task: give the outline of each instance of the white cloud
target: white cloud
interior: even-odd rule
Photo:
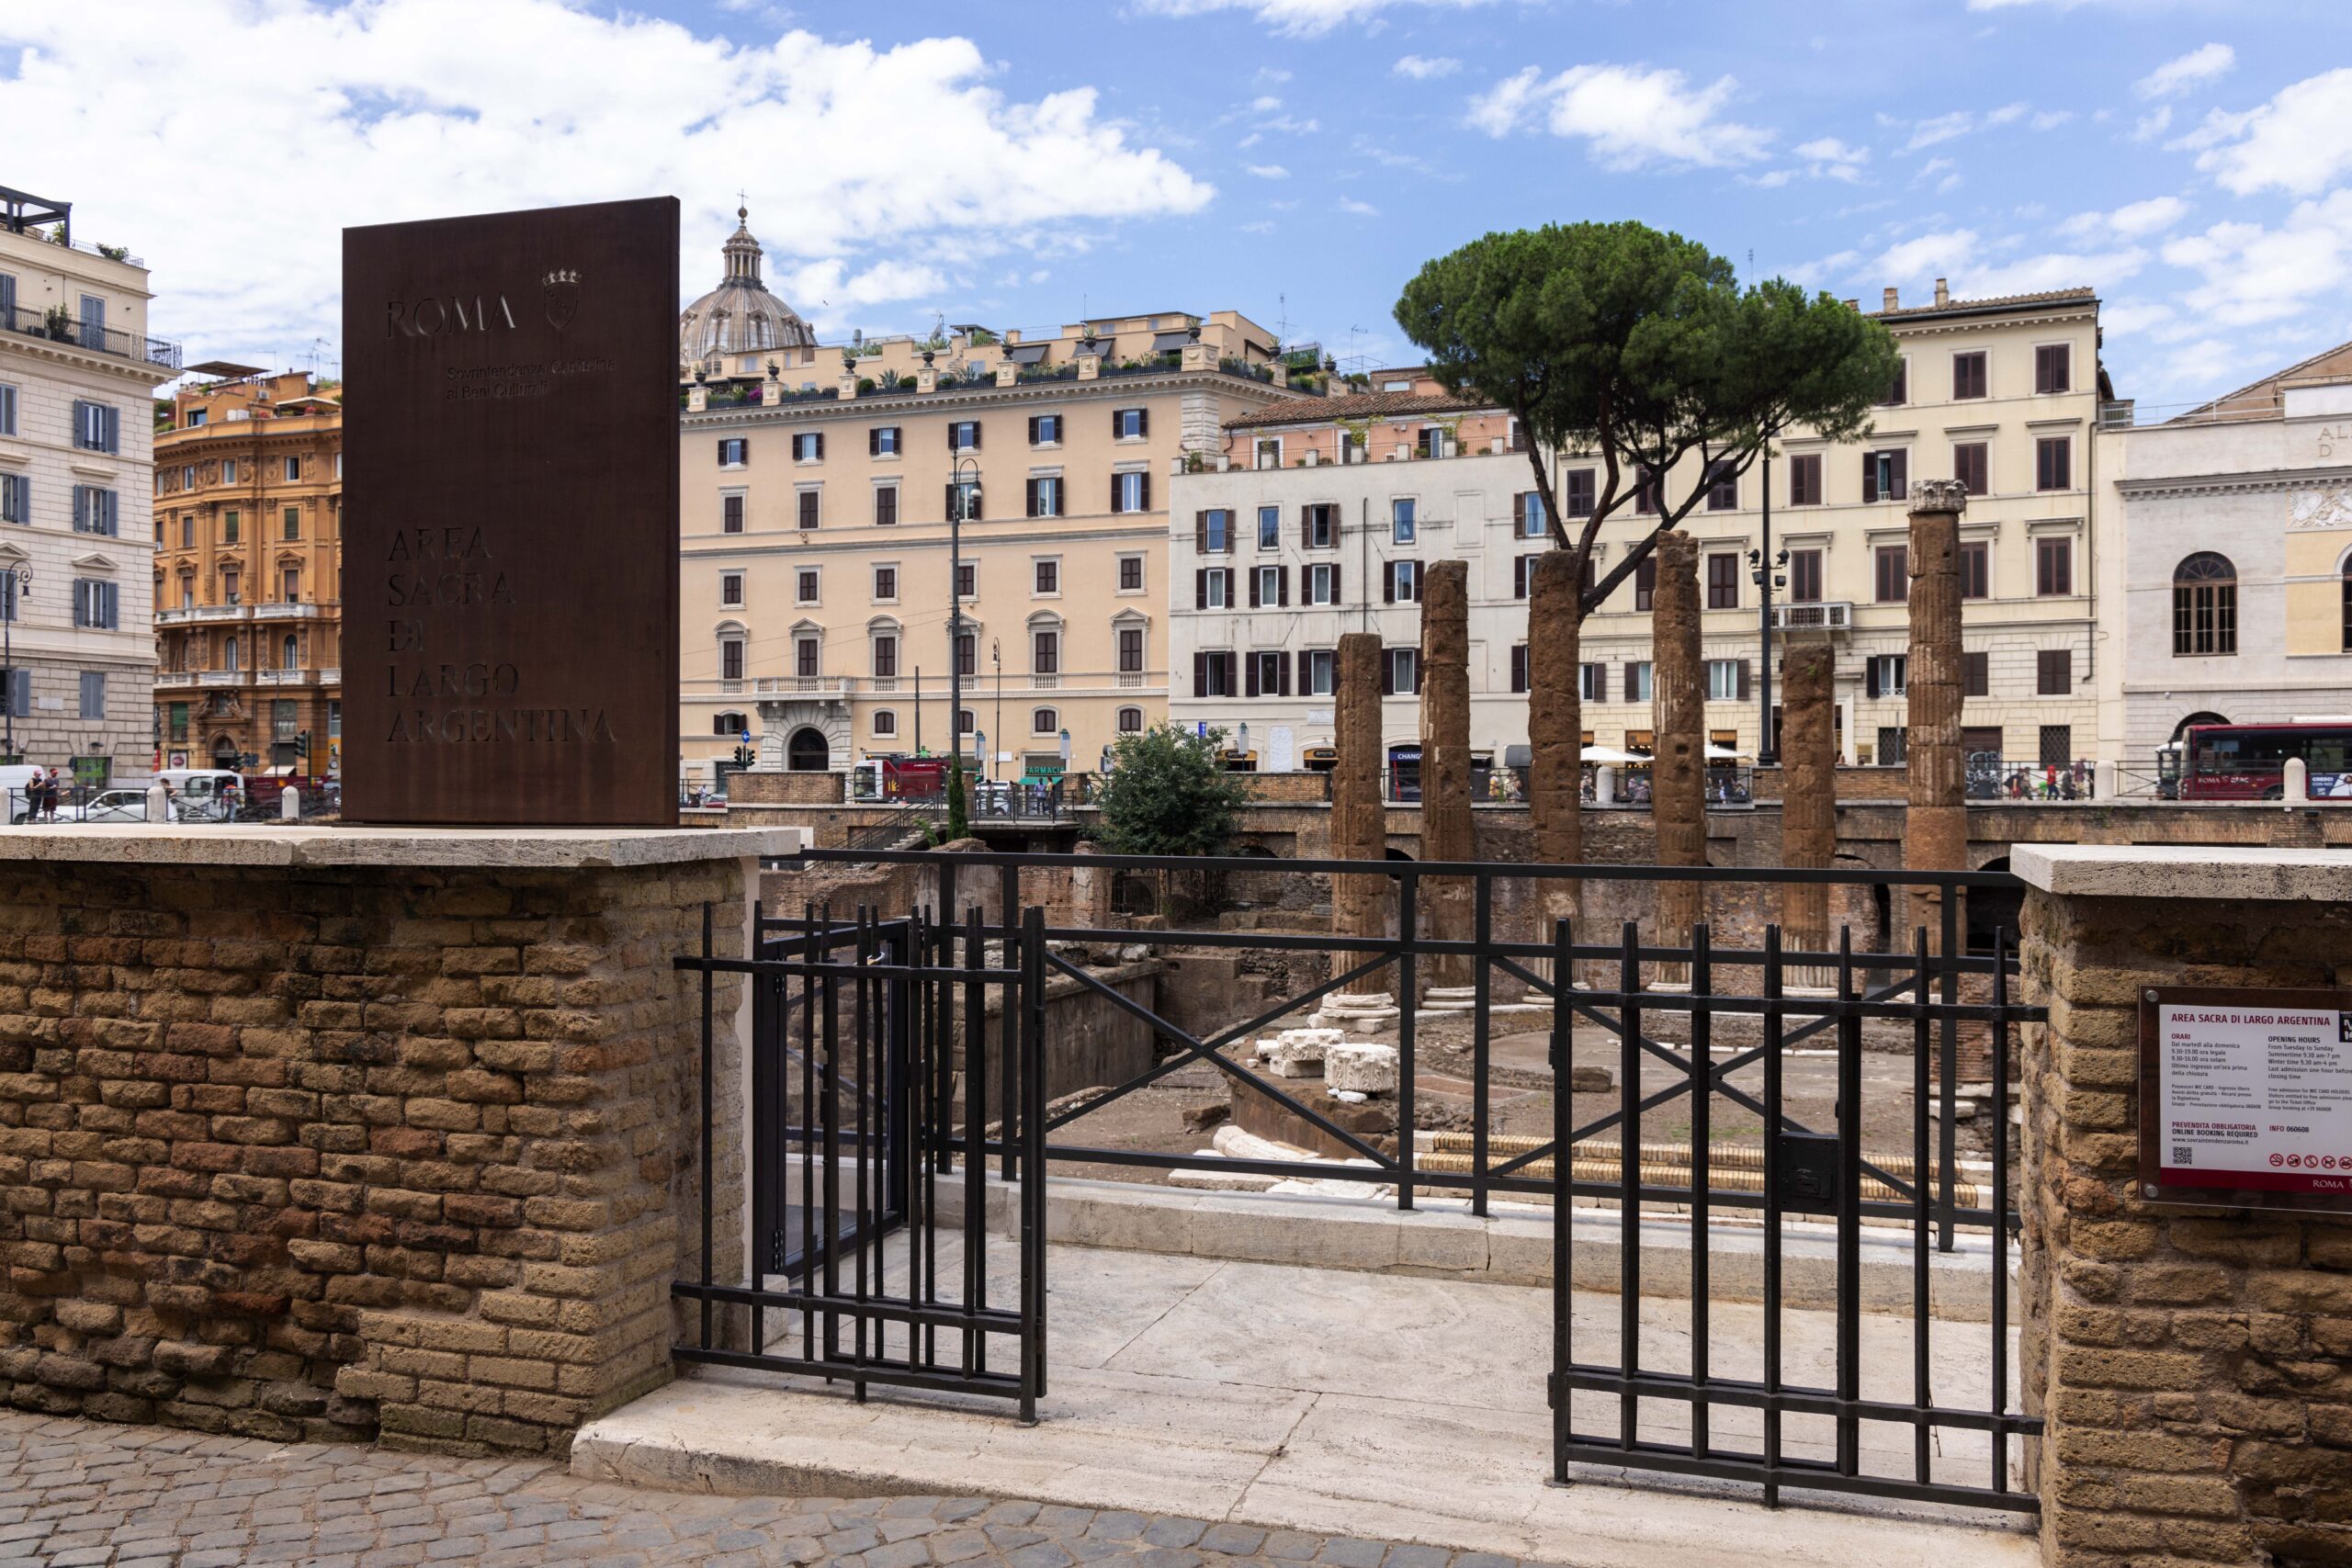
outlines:
[[[2143,238],[2177,225],[2188,210],[2188,203],[2177,197],[2165,196],[2129,204],[2108,212],[2086,212],[2068,219],[2059,226],[2060,231],[2073,237],[2085,238],[2109,233],[2129,239]]]
[[[1259,220],[1244,223],[1240,227],[1242,231],[1251,233],[1269,233],[1274,231],[1275,225],[1272,220]]]
[[[1959,272],[1976,256],[1981,240],[1974,230],[1962,229],[1925,234],[1894,244],[1860,270],[1894,285]]]
[[[1973,116],[1963,109],[1914,124],[1912,134],[1904,150],[1909,152],[1938,144],[1967,133],[1973,128]]]
[[[1370,217],[1379,217],[1379,209],[1371,204],[1353,198],[1342,197],[1337,204],[1340,211],[1352,215]]]
[[[1593,161],[1611,170],[1628,171],[1654,164],[1725,166],[1761,159],[1771,134],[1768,130],[1716,118],[1738,90],[1736,79],[1727,74],[1702,87],[1689,85],[1679,70],[1615,65],[1580,65],[1545,81],[1539,68],[1528,67],[1472,101],[1467,123],[1494,136],[1503,136],[1528,120],[1537,120],[1555,136],[1586,140]]]
[[[2102,302],[2099,319],[2100,326],[2106,334],[2118,337],[2157,331],[2173,323],[2177,318],[2173,307],[2155,301],[2124,300]]]
[[[2030,118],[2030,128],[2037,131],[2044,131],[2054,129],[2066,123],[2074,118],[2073,111],[2061,109],[2038,111]]]
[[[1287,36],[1319,37],[1344,24],[1374,22],[1385,10],[1406,7],[1463,9],[1491,4],[1494,0],[1133,0],[1138,9],[1146,13],[1182,17],[1227,11],[1248,11],[1262,23]]]
[[[1798,145],[1793,150],[1795,155],[1806,161],[1807,173],[1823,177],[1830,177],[1850,182],[1859,178],[1861,168],[1870,159],[1868,148],[1848,144],[1834,137],[1822,137]]]
[[[1428,57],[1408,53],[1396,61],[1392,70],[1393,74],[1416,80],[1426,80],[1452,75],[1460,70],[1463,62],[1458,59],[1444,56]]]
[[[1940,194],[1955,188],[1962,183],[1956,161],[1947,157],[1935,157],[1925,162],[1914,175],[1911,182],[1915,186],[1933,181],[1936,193]]]
[[[2147,254],[2135,246],[2104,253],[2050,253],[2024,257],[1996,265],[1957,268],[1952,277],[1954,289],[1974,298],[1989,298],[2086,286],[2104,288],[2136,275],[2146,265]]]
[[[2048,5],[2051,8],[2061,11],[2070,10],[2088,2],[2086,0],[1969,0],[1968,10],[1980,12],[2016,8],[2035,5]]]
[[[946,286],[947,279],[937,268],[888,259],[854,275],[841,259],[826,259],[793,267],[771,279],[788,300],[806,301],[803,308],[813,314],[820,304],[836,314],[850,308],[919,298],[935,293]]]
[[[130,244],[154,265],[156,332],[198,339],[197,355],[243,356],[337,333],[342,226],[670,191],[684,202],[684,287],[698,293],[718,275],[718,244],[732,223],[739,169],[775,276],[820,261],[839,269],[813,279],[835,305],[935,292],[940,275],[901,260],[944,238],[964,256],[1046,247],[1066,229],[1074,190],[1096,220],[1198,211],[1215,188],[1099,114],[1095,91],[1083,86],[1023,99],[997,88],[982,51],[966,39],[930,39],[886,49],[793,32],[740,45],[634,12],[591,11],[554,0],[379,0],[345,8],[232,0],[180,0],[175,4],[108,6],[11,7],[0,24],[0,60],[21,49],[4,90],[10,123],[44,128],[16,149],[15,183],[81,196],[80,226],[93,238]],[[192,126],[220,124],[221,105],[234,102],[234,157]]]
[[[1288,178],[1289,171],[1281,164],[1251,164],[1246,166],[1246,172],[1255,177],[1276,180]]]
[[[1273,96],[1261,96],[1253,101],[1250,107],[1251,112],[1261,113],[1269,113],[1280,109],[1283,106],[1283,99]]]
[[[2290,85],[2263,105],[2240,115],[2211,114],[2205,126],[2176,145],[2203,148],[2197,165],[2236,195],[2272,187],[2298,195],[2314,195],[2352,165],[2352,140],[2344,130],[2352,120],[2352,68],[2340,68]]]
[[[2234,51],[2229,45],[2212,42],[2167,62],[2132,84],[2134,92],[2143,97],[2156,98],[2180,95],[2219,77],[2232,69],[2235,62]]]
[[[2135,121],[2131,139],[2138,143],[2155,140],[2167,130],[2172,121],[2173,110],[2169,105],[2160,106],[2150,114],[2141,117]]]
[[[2352,284],[2352,187],[2300,205],[2276,228],[2243,221],[2227,221],[2168,243],[2162,251],[2166,263],[2199,273],[2203,281],[2182,297],[2186,307],[2214,325],[2241,327],[2296,316],[2313,301],[2335,298]]]
[[[1988,126],[1998,126],[2007,124],[2024,118],[2030,107],[2027,103],[2020,101],[2002,106],[1987,113],[1984,123]]]

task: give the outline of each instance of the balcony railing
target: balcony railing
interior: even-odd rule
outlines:
[[[194,687],[199,683],[199,671],[157,670],[153,683],[157,689],[171,688]]]
[[[341,685],[341,671],[339,666],[320,667],[318,673],[320,683],[323,685]]]
[[[1818,630],[1849,631],[1852,629],[1852,605],[1850,602],[1817,602],[1777,603],[1773,605],[1774,626],[1780,630]]]
[[[86,350],[176,370],[181,367],[181,350],[178,344],[78,321],[59,309],[18,305],[0,319],[0,329],[28,336],[71,344]]]
[[[203,687],[232,687],[252,685],[254,672],[248,671],[206,671],[196,673],[196,683]]]
[[[251,607],[253,618],[256,620],[287,620],[317,618],[322,612],[317,603],[302,602],[274,602],[256,604]]]
[[[241,604],[187,606],[158,610],[154,616],[159,626],[238,622],[248,619],[252,606]]]
[[[254,671],[255,684],[268,686],[298,686],[316,684],[318,671],[306,668],[291,668]]]

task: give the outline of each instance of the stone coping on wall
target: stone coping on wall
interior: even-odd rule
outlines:
[[[2352,901],[2352,850],[2182,845],[2178,846],[2018,845],[2012,850],[2011,867],[2029,886],[2053,896],[2091,897],[2236,899],[2287,901]]]
[[[20,826],[0,831],[0,861],[272,867],[344,867],[394,866],[437,869],[551,869],[632,867],[797,853],[806,840],[799,828],[729,829],[469,828],[151,824]]]

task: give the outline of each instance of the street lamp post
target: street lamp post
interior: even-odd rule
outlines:
[[[951,790],[960,791],[962,770],[962,739],[961,721],[962,640],[960,525],[963,515],[979,495],[978,458],[958,456],[952,467],[954,502],[949,509],[951,537],[951,601],[950,637],[951,671],[950,756]],[[965,477],[967,467],[971,475],[967,491]]]
[[[5,573],[6,614],[0,615],[0,668],[6,671],[6,689],[0,689],[0,712],[5,712],[5,750],[12,763],[17,755],[13,734],[15,697],[17,682],[13,660],[13,623],[33,577],[30,566],[19,563]]]
[[[991,659],[995,687],[995,721],[998,726],[997,733],[1001,738],[1005,734],[1002,717],[1002,702],[1003,693],[1001,671],[1001,638],[991,637]],[[988,776],[993,781],[994,752],[987,752]]]
[[[1786,550],[1774,557],[1770,531],[1770,466],[1768,450],[1767,459],[1758,465],[1762,492],[1761,507],[1760,548],[1749,551],[1752,578],[1759,589],[1759,634],[1761,657],[1758,688],[1759,706],[1759,736],[1756,760],[1760,766],[1777,762],[1778,748],[1772,728],[1773,588],[1781,582],[1775,574],[1787,564]]]

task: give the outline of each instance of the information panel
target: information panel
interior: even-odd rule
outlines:
[[[459,825],[675,825],[678,691],[678,202],[668,197],[347,229],[345,233],[344,810],[353,821]]]
[[[2352,1209],[2352,996],[2335,991],[2155,987],[2142,993],[2142,1179],[2149,1196],[2267,1206]]]

